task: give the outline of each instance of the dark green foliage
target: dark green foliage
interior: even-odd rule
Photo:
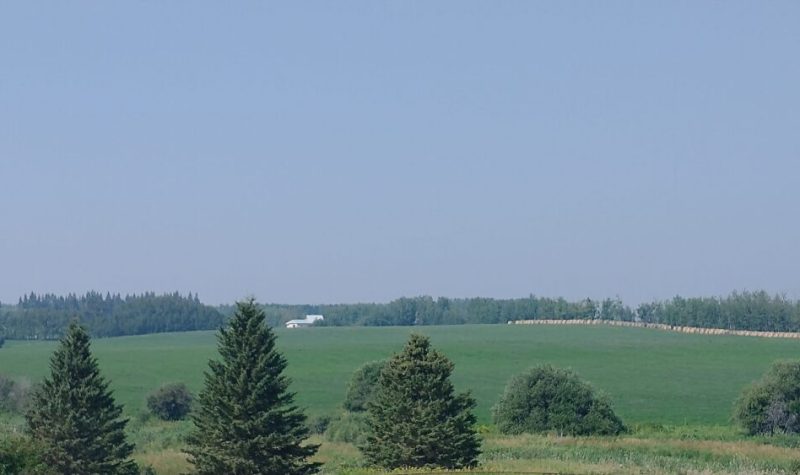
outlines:
[[[104,474],[137,474],[138,468],[129,458],[134,447],[126,441],[124,432],[127,420],[121,418],[122,408],[116,404],[104,378],[100,375],[96,359],[91,354],[89,337],[83,328],[73,322],[50,360],[51,373],[34,392],[30,408],[26,416],[30,434],[37,443],[41,444],[43,460],[57,473],[75,475]]]
[[[0,314],[0,328],[5,328],[7,339],[57,339],[63,334],[69,323],[76,315],[80,316],[81,323],[96,337],[130,335],[166,332],[218,329],[224,320],[222,314],[214,308],[202,304],[196,295],[183,296],[178,293],[159,295],[152,293],[124,296],[89,292],[81,297],[71,294],[67,296],[58,296],[50,294],[38,295],[33,293],[20,299],[16,306],[4,306]]]
[[[26,437],[14,436],[0,439],[0,475],[51,475],[55,473],[48,468],[41,457],[42,447],[30,438]]]
[[[369,432],[366,443],[360,447],[368,463],[388,469],[403,467],[435,467],[451,469],[475,466],[480,445],[475,428],[475,418],[472,412],[476,402],[468,393],[455,395],[450,379],[454,365],[442,354],[432,349],[428,337],[415,334],[410,337],[402,352],[389,359],[380,374],[378,389],[372,401],[368,403],[368,420]]]
[[[561,435],[615,435],[624,431],[625,427],[621,420],[617,417],[606,398],[596,395],[591,386],[582,380],[571,370],[559,369],[549,365],[537,366],[524,374],[513,376],[493,411],[494,421],[500,431],[507,434],[555,432]]]
[[[227,327],[220,330],[218,337],[221,360],[209,362],[209,371],[205,373],[205,386],[198,398],[198,406],[192,417],[196,427],[189,439],[190,447],[187,451],[197,474],[264,475],[290,475],[314,473],[319,465],[306,461],[318,450],[316,445],[302,445],[309,434],[304,415],[293,403],[294,394],[287,391],[290,381],[282,374],[287,364],[285,358],[275,349],[275,335],[264,323],[264,314],[253,300],[237,303],[237,309]]]
[[[760,380],[755,382],[744,390],[734,406],[734,418],[750,435],[761,434],[790,433],[792,434],[800,432],[800,361],[781,361],[774,364]]]
[[[2,348],[4,346],[5,342],[5,336],[1,334],[0,335],[0,348]]]
[[[387,362],[384,360],[370,362],[365,364],[355,371],[349,384],[343,405],[344,409],[351,412],[364,412],[367,408],[367,403],[372,399],[377,388],[379,376],[382,369]]]
[[[148,395],[146,403],[149,410],[160,419],[174,421],[184,419],[190,411],[192,406],[193,396],[185,384],[181,383],[175,383],[162,386]]]

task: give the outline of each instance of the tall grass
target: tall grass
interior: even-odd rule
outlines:
[[[619,437],[560,437],[553,435],[530,435],[506,436],[485,430],[479,467],[467,473],[503,474],[514,473],[638,474],[644,473],[657,475],[676,474],[787,474],[800,472],[800,436],[784,436],[780,438],[748,438],[728,428],[715,426],[672,426],[659,430],[647,428]],[[186,472],[190,468],[182,451],[183,442],[169,433],[183,433],[186,429],[186,423],[148,421],[143,427],[132,431],[131,436],[137,447],[135,457],[138,462],[151,466],[161,475],[175,475]],[[323,474],[363,475],[385,473],[366,467],[355,444],[332,442],[320,436],[313,436],[309,442],[322,445],[314,460],[324,463]],[[445,473],[447,472],[402,471],[399,473]]]

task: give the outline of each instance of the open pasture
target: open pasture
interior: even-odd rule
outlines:
[[[455,362],[454,380],[459,390],[470,389],[478,400],[477,416],[482,424],[490,422],[490,410],[510,376],[536,364],[545,362],[573,368],[596,386],[610,395],[620,415],[629,423],[693,424],[716,425],[728,423],[731,405],[744,385],[757,378],[773,360],[800,357],[800,341],[744,337],[691,335],[636,328],[560,326],[467,325],[430,327],[360,327],[277,330],[279,348],[286,355],[297,401],[312,415],[334,413],[342,401],[350,373],[364,362],[385,357],[400,349],[410,332],[415,331],[430,335],[435,346]],[[213,332],[193,332],[99,339],[93,341],[93,349],[119,400],[132,415],[141,410],[147,393],[162,383],[180,381],[187,383],[193,391],[200,390],[207,361],[216,356],[216,340]],[[46,373],[54,342],[10,341],[0,352],[0,373],[38,380]]]

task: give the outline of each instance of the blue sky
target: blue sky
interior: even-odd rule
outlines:
[[[800,2],[238,2],[18,2],[0,4],[0,301],[13,302],[24,292],[143,291],[193,291],[212,304],[252,295],[272,303],[383,301],[406,295],[515,297],[533,294],[573,298],[619,296],[630,303],[676,295],[720,295],[735,289],[763,289],[800,298],[800,219]]]

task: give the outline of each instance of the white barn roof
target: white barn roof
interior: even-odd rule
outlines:
[[[321,315],[306,315],[305,319],[296,319],[286,322],[286,326],[295,325],[310,325],[319,320],[324,320],[324,317]]]

